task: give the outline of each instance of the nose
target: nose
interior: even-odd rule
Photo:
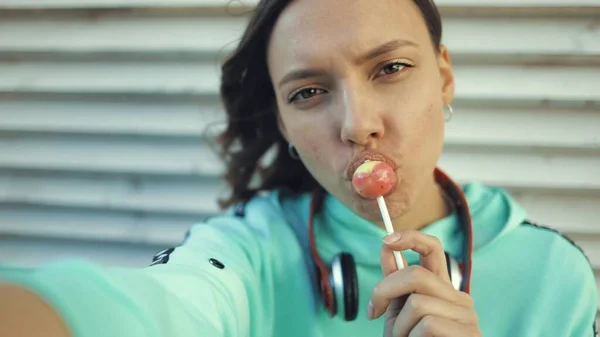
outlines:
[[[357,86],[352,87],[348,86],[342,91],[341,110],[343,113],[343,118],[341,130],[341,138],[344,143],[349,143],[363,146],[375,142],[383,137],[384,133],[384,128],[383,109],[373,93],[371,93],[366,89],[362,89]]]

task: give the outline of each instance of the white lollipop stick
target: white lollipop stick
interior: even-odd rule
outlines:
[[[386,229],[389,235],[394,232],[394,231],[390,217],[383,196],[378,196],[377,201]],[[403,269],[404,265],[403,260],[401,254],[397,251],[393,252],[398,270]]]

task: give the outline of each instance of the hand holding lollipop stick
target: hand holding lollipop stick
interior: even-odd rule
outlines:
[[[393,169],[386,163],[379,161],[366,161],[358,167],[354,173],[352,181],[353,186],[357,193],[363,197],[372,199],[376,199],[381,213],[386,230],[391,235],[394,231],[386,204],[383,196],[389,193],[396,183],[397,178]],[[394,250],[394,256],[399,270],[404,268],[403,260],[400,252]]]

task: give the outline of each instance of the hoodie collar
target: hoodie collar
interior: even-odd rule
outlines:
[[[382,244],[381,239],[388,234],[384,229],[361,217],[331,195],[326,194],[322,210],[315,218],[315,236],[319,253],[326,261],[330,261],[334,255],[342,251],[352,254],[357,264],[367,266],[380,266],[380,251]],[[473,183],[462,187],[469,207],[473,224],[474,246],[475,251],[491,243],[523,221],[526,215],[524,210],[518,205],[501,189],[488,187],[480,183]],[[437,237],[441,241],[445,251],[459,261],[463,261],[465,241],[465,234],[456,212],[423,228],[420,232]],[[419,260],[418,254],[411,250],[402,252],[409,264],[417,264]]]

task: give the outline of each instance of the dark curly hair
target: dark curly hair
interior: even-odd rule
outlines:
[[[267,46],[274,26],[279,16],[292,0],[261,0],[254,9],[249,22],[238,46],[222,65],[221,72],[220,96],[227,115],[227,127],[217,138],[221,156],[226,165],[225,179],[231,189],[231,196],[218,202],[224,208],[239,202],[245,202],[254,196],[258,191],[279,189],[283,192],[293,194],[310,191],[318,185],[301,161],[293,159],[287,151],[288,145],[278,129],[276,111],[276,98],[267,68]],[[441,19],[438,9],[432,0],[413,0],[420,10],[427,26],[435,49],[439,52],[442,33]],[[267,164],[261,164],[262,159],[271,148],[275,151],[274,157]]]

